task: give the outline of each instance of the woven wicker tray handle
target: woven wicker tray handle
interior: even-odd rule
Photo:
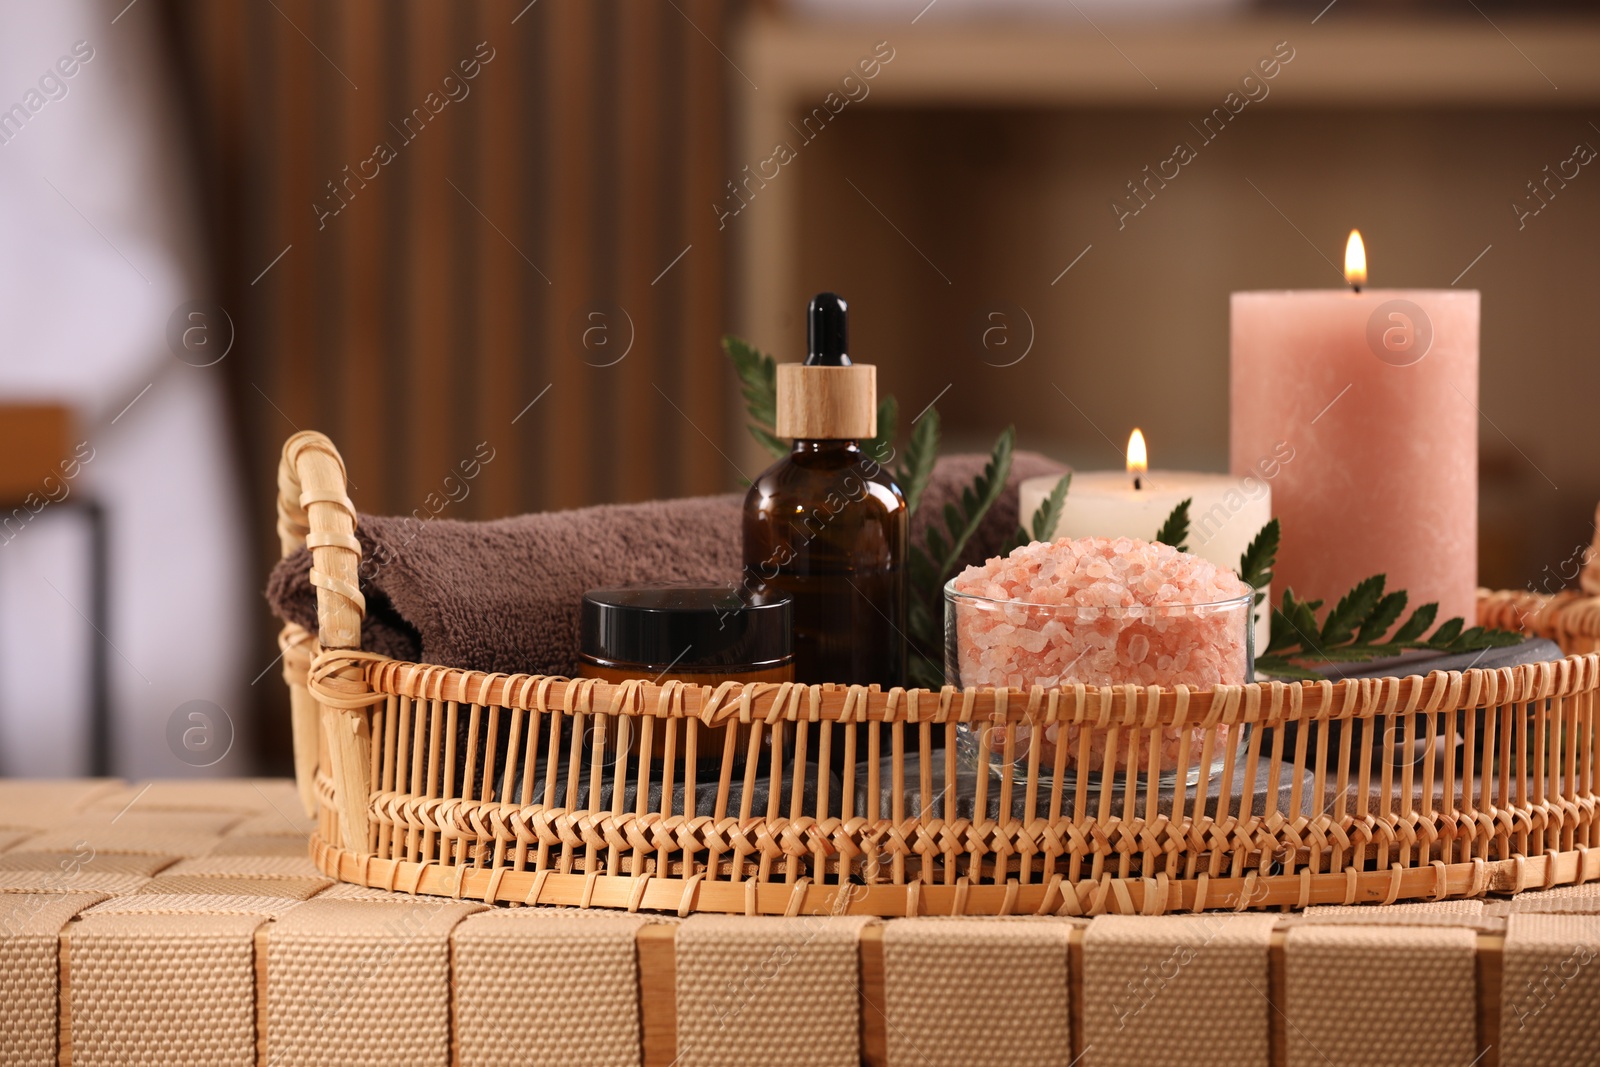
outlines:
[[[303,545],[311,546],[313,559],[311,582],[318,590],[318,640],[322,648],[359,648],[361,623],[365,605],[357,583],[361,549],[355,535],[355,510],[346,492],[347,479],[343,461],[332,442],[320,432],[303,431],[287,439],[279,468],[278,531],[283,554],[287,557]]]
[[[318,633],[311,655],[323,649],[358,649],[365,605],[358,579],[362,551],[355,535],[356,513],[346,491],[347,479],[344,463],[333,443],[320,432],[302,431],[287,440],[280,460],[277,528],[285,557],[304,545],[312,550],[311,582],[317,590]],[[347,709],[323,708],[308,694],[297,695],[292,713],[297,780],[308,814],[315,812],[314,779],[318,761],[319,725],[325,730],[329,761],[346,845],[358,849],[364,846],[367,820],[366,807],[370,789],[370,728],[365,715]],[[359,667],[352,665],[324,680],[331,688],[360,693],[367,689]]]

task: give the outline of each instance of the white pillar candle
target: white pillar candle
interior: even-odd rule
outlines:
[[[1272,515],[1271,491],[1268,482],[1276,470],[1260,470],[1240,478],[1211,472],[1127,471],[1073,472],[1055,537],[1129,537],[1151,542],[1179,502],[1191,498],[1187,550],[1237,574],[1242,554]],[[1025,480],[1020,486],[1019,513],[1024,526],[1029,525],[1035,512],[1059,480],[1054,475]],[[1257,654],[1267,646],[1270,594],[1267,600],[1258,609],[1255,637]],[[1142,453],[1142,435],[1136,440]]]

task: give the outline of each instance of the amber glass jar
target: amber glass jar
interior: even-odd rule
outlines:
[[[580,676],[615,682],[641,678],[657,683],[674,680],[688,684],[713,686],[726,682],[786,682],[794,680],[791,604],[787,599],[751,600],[724,586],[660,585],[595,590],[585,594],[582,606]],[[697,753],[701,759],[720,760],[726,741],[726,729],[697,727]],[[741,728],[735,745],[747,744],[747,733]],[[654,755],[660,759],[662,748],[657,742]]]

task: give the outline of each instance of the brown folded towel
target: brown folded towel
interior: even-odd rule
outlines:
[[[573,675],[577,667],[580,600],[584,592],[599,587],[654,582],[738,583],[741,564],[741,495],[731,494],[525,515],[487,522],[359,516],[357,535],[362,544],[361,588],[366,600],[362,647],[397,659],[500,672]],[[1018,484],[1025,478],[1066,471],[1061,465],[1036,453],[1016,453],[1006,488],[963,553],[963,566],[992,557],[1018,522]],[[265,595],[277,616],[315,630],[315,591],[309,582],[310,554],[303,548],[278,563],[270,577]],[[941,520],[945,503],[955,501],[987,459],[980,454],[940,458],[912,522],[912,540],[921,545],[928,523]]]

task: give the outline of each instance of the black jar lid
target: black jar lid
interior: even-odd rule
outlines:
[[[789,599],[751,601],[727,586],[675,585],[649,585],[595,590],[583,595],[580,647],[584,655],[595,659],[666,668],[737,666],[783,661],[792,655],[792,617]]]

